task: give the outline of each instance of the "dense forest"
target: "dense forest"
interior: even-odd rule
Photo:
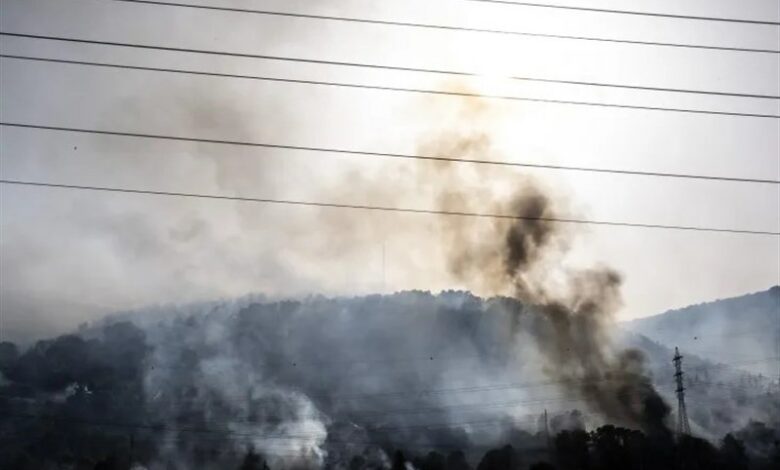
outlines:
[[[745,391],[746,383],[728,393],[713,386],[710,395],[691,395],[693,436],[674,436],[674,414],[664,393],[637,395],[632,406],[656,410],[660,425],[631,424],[630,416],[609,418],[582,386],[552,377],[534,339],[545,320],[532,309],[506,298],[483,300],[465,293],[432,294],[411,292],[391,296],[275,302],[257,300],[209,304],[162,314],[160,310],[120,315],[53,339],[40,341],[25,348],[7,342],[0,344],[0,467],[12,469],[217,469],[477,469],[768,469],[780,466],[778,395],[761,385],[753,396]],[[630,356],[636,369],[647,359],[638,350]],[[625,387],[598,387],[598,393],[624,393]],[[668,384],[658,376],[653,387],[668,391]],[[718,433],[728,421],[733,424],[729,433]]]

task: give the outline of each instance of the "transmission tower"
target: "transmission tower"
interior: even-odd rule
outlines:
[[[677,426],[677,435],[686,435],[690,434],[690,427],[686,409],[683,380],[682,361],[683,356],[679,352],[678,348],[675,346],[675,354],[673,361],[675,369],[676,393],[678,401]]]

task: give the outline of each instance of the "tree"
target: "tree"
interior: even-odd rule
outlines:
[[[716,449],[708,441],[696,437],[683,435],[679,438],[677,447],[678,455],[678,463],[680,467],[689,470],[709,470],[717,467],[718,463],[718,457]]]
[[[513,470],[519,466],[518,459],[512,446],[508,445],[500,449],[489,450],[478,465],[477,470]]]
[[[17,346],[11,342],[4,342],[0,342],[0,372],[5,373],[18,358],[19,354]]]
[[[530,467],[529,470],[555,470],[554,466],[546,462],[537,462]]]
[[[265,462],[260,455],[256,453],[252,448],[247,453],[239,469],[240,470],[269,470],[269,468]]]
[[[118,470],[121,468],[117,458],[113,455],[111,455],[100,461],[94,466],[94,470]]]
[[[588,433],[582,430],[575,430],[573,431],[562,431],[554,438],[554,444],[555,460],[562,470],[576,470],[589,468]]]
[[[441,454],[434,451],[430,451],[425,457],[421,459],[417,459],[415,467],[421,470],[445,470],[445,457]]]
[[[590,438],[593,445],[594,454],[595,468],[607,470],[619,470],[632,468],[632,463],[631,454],[627,445],[631,431],[627,429],[610,425],[606,425],[600,427],[590,433]]]
[[[467,461],[464,453],[460,450],[451,452],[447,457],[446,464],[446,470],[471,470],[471,468]]]
[[[404,455],[400,450],[396,450],[393,457],[393,460],[391,470],[406,470],[406,459]]]
[[[749,461],[746,453],[744,444],[730,433],[723,438],[720,449],[721,459],[721,464],[724,469],[729,469],[740,470],[747,469]]]

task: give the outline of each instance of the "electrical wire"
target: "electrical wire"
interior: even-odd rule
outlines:
[[[162,425],[150,425],[139,423],[127,423],[110,420],[100,421],[61,416],[27,413],[9,413],[0,411],[0,416],[16,419],[31,419],[101,427],[111,427],[123,429],[130,429],[160,432],[189,433],[198,434],[276,440],[294,440],[321,439],[322,435],[299,436],[293,435],[271,435],[255,432],[244,432],[225,429],[197,428],[186,428]],[[446,444],[442,443],[414,444],[382,441],[380,444],[408,448],[451,448],[458,449],[462,448],[462,444]],[[341,439],[328,437],[328,443],[355,444],[370,444],[369,439]],[[469,449],[488,449],[492,446],[481,446],[469,445]]]
[[[419,93],[466,97],[472,96],[493,99],[560,105],[581,106],[663,112],[684,113],[698,115],[704,115],[780,119],[780,114],[739,112],[684,108],[648,106],[601,102],[556,99],[511,95],[483,95],[474,93],[399,87],[363,85],[353,83],[333,82],[217,73],[188,71],[179,69],[130,66],[83,61],[67,61],[63,59],[46,59],[4,54],[8,58],[34,60],[49,62],[71,63],[86,66],[98,66],[175,73],[188,73],[192,75],[203,75],[271,81],[315,85],[323,85],[413,93]],[[474,74],[439,70],[337,61],[251,54],[210,50],[144,45],[134,43],[114,42],[82,39],[67,37],[0,32],[1,36],[19,37],[33,39],[59,41],[164,51],[191,53],[305,63],[391,70],[470,76],[477,76]]]
[[[780,22],[760,20],[741,19],[735,18],[687,15],[624,10],[563,5],[524,2],[520,2],[509,0],[464,0],[466,1],[521,6],[526,7],[556,9],[591,12],[640,16],[662,18],[705,21],[722,22],[759,25],[780,26]]]
[[[533,381],[493,383],[479,386],[471,386],[427,389],[408,389],[382,392],[345,394],[333,393],[307,393],[308,397],[328,399],[330,403],[357,400],[368,400],[408,396],[420,396],[443,395],[466,393],[478,393],[513,390],[553,386],[583,384],[595,384],[613,381],[619,382],[621,379],[609,377],[599,378],[571,379],[562,379]],[[730,363],[722,363],[692,367],[687,367],[686,370],[712,369],[744,364],[745,361]],[[175,370],[187,370],[197,373],[197,368],[181,366],[167,366],[162,368],[156,367],[152,369]],[[749,364],[774,361],[780,359],[772,357],[750,360],[745,363]],[[659,385],[664,384],[664,381],[655,381],[654,384]]]
[[[435,215],[512,220],[543,221],[570,224],[606,226],[705,232],[757,235],[780,236],[780,232],[698,226],[670,225],[599,220],[546,217],[531,217],[506,214],[410,208],[314,201],[234,196],[214,194],[148,190],[103,186],[82,185],[48,182],[8,179],[1,179],[0,184],[34,187],[40,187],[90,191],[192,198],[215,200],[247,202],[295,206],[373,211],[382,212],[405,213],[425,215]]]
[[[456,97],[474,97],[482,99],[489,99],[511,101],[538,102],[549,104],[556,104],[607,107],[642,110],[721,115],[745,117],[780,118],[780,115],[747,113],[681,108],[655,107],[611,103],[563,100],[527,97],[523,96],[487,94],[429,89],[372,85],[345,82],[323,81],[240,74],[234,74],[167,68],[117,64],[101,62],[48,58],[6,54],[0,54],[0,58],[4,58],[40,62],[130,70],[182,74],[198,76],[252,80],[309,85],[328,86],[359,89],[449,96]],[[780,96],[734,94],[724,93],[685,91],[689,93],[700,93],[747,97],[754,97],[780,100]],[[614,86],[612,85],[597,85],[601,86]]]
[[[383,152],[364,151],[353,149],[304,146],[269,143],[166,135],[56,126],[9,122],[0,122],[0,126],[51,131],[80,133],[159,140],[265,148],[301,151],[314,152],[328,154],[342,154],[359,156],[459,163],[480,164],[511,167],[517,167],[550,170],[588,172],[650,177],[674,178],[717,181],[745,183],[780,184],[779,180],[723,176],[629,170],[540,164],[495,160],[470,159],[452,156],[427,156],[419,154],[406,154]]]
[[[388,415],[397,415],[443,413],[453,409],[464,413],[481,411],[487,408],[495,408],[514,407],[519,405],[582,402],[588,401],[582,398],[561,397],[503,402],[485,402],[438,407],[418,408],[409,408],[397,410],[389,410],[349,413],[354,417],[372,417]],[[474,421],[439,423],[426,423],[395,425],[386,424],[370,428],[374,431],[381,431],[423,428],[428,429],[470,426],[516,422],[521,418],[532,419],[539,416],[541,409],[536,413],[530,413],[497,419]],[[200,433],[223,433],[245,437],[258,435],[255,433],[216,430],[212,428],[173,427],[159,423],[145,424],[119,423],[119,427],[131,427],[151,430],[159,432],[168,431]],[[319,436],[316,434],[303,434],[272,433],[261,435],[265,439],[296,439]],[[695,388],[701,385],[708,385],[720,387],[746,390],[751,388],[747,386],[735,384],[731,385],[719,382],[698,381],[688,386]],[[234,420],[220,424],[227,427],[237,424],[258,424],[256,420],[244,419]],[[74,421],[70,418],[45,416],[45,415],[41,418],[59,420]],[[596,416],[593,414],[584,414],[580,412],[581,416]],[[598,382],[602,380],[581,381],[584,382]],[[75,422],[85,422],[85,420],[75,419]],[[117,424],[109,422],[98,425]],[[765,391],[761,395],[773,392]],[[23,415],[19,417],[31,417]]]
[[[438,30],[518,36],[552,39],[582,41],[660,47],[667,47],[704,50],[756,53],[765,53],[778,54],[780,50],[770,49],[735,47],[653,41],[646,41],[614,38],[555,34],[524,31],[480,28],[413,22],[394,21],[352,17],[308,14],[210,5],[199,5],[165,1],[141,0],[109,0],[112,1],[150,6],[184,8],[258,15],[344,22]]]

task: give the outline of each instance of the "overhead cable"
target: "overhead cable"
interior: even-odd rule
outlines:
[[[156,140],[189,142],[196,143],[302,151],[329,154],[340,154],[370,157],[403,159],[470,164],[479,164],[549,170],[588,172],[649,177],[656,177],[719,181],[743,183],[780,184],[780,180],[725,176],[631,170],[543,164],[498,160],[470,159],[456,156],[409,154],[367,151],[355,149],[328,147],[318,147],[262,142],[242,141],[132,132],[44,125],[10,122],[0,122],[0,126],[51,131],[69,132]]]
[[[329,86],[383,91],[439,95],[455,97],[473,97],[483,99],[490,99],[542,103],[546,104],[588,106],[649,111],[659,111],[711,115],[765,118],[780,118],[780,114],[751,113],[683,108],[677,108],[598,102],[539,98],[526,96],[485,94],[472,92],[440,90],[405,87],[397,87],[344,82],[298,79],[290,78],[200,71],[171,68],[140,66],[99,62],[27,56],[23,55],[0,54],[0,58],[62,64],[142,71],[183,74],[187,75],[254,80],[309,85]],[[454,72],[439,71],[435,72],[421,69],[417,71],[447,74]],[[342,63],[346,65],[360,67],[366,64],[358,65],[354,63]],[[762,98],[775,99],[770,95],[763,95]],[[758,97],[758,95],[743,95],[743,97]]]
[[[745,19],[724,17],[702,16],[676,14],[627,10],[599,8],[567,5],[525,2],[521,2],[510,0],[466,0],[466,1],[509,5],[538,8],[556,9],[589,12],[638,16],[675,19],[720,22],[760,25],[776,26],[780,26],[780,22],[774,21]]]
[[[551,39],[568,40],[661,47],[737,52],[779,54],[780,50],[774,49],[736,47],[654,41],[648,41],[614,38],[557,34],[526,31],[468,27],[426,23],[339,16],[308,14],[211,5],[193,4],[165,1],[143,0],[110,0],[125,3],[132,3],[150,6],[172,7],[259,15],[345,22],[437,30],[519,36]]]
[[[780,236],[780,232],[713,227],[643,223],[551,217],[536,217],[508,214],[411,208],[315,201],[251,197],[185,192],[151,190],[103,186],[84,185],[13,179],[0,179],[0,184],[34,187],[43,187],[86,191],[120,193],[230,201],[246,202],[292,206],[358,210],[377,212],[386,212],[463,217],[553,222],[571,224],[672,230],[757,235]]]

